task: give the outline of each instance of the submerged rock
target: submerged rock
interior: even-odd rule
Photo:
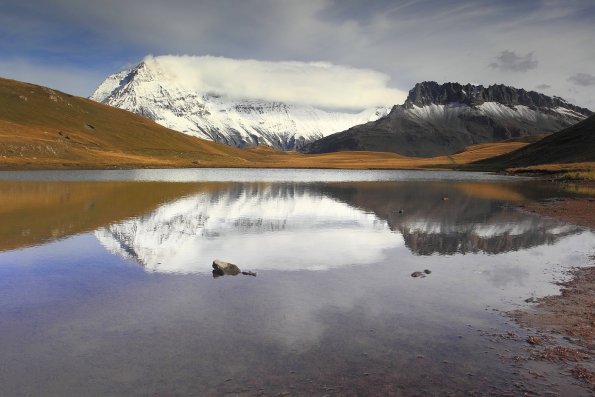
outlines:
[[[241,271],[239,267],[234,264],[223,261],[217,259],[212,262],[213,272],[213,277],[218,277],[226,275],[232,275],[234,276],[240,274],[252,276],[256,277],[257,273],[256,272],[248,271]]]
[[[429,269],[425,269],[422,271],[417,271],[412,273],[411,276],[412,277],[416,278],[418,277],[422,278],[427,276],[427,275],[431,274],[431,271]]]
[[[213,261],[212,266],[214,270],[213,272],[218,274],[219,275],[236,275],[240,273],[242,271],[234,264],[226,262],[217,259]]]

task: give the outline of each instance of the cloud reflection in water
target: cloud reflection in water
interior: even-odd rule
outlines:
[[[390,184],[381,186],[382,196],[379,201],[374,189],[364,184],[341,184],[329,185],[290,183],[275,183],[226,185],[217,190],[199,193],[164,204],[149,214],[97,229],[95,235],[109,251],[137,261],[149,271],[185,273],[210,272],[210,263],[217,258],[232,262],[251,270],[320,270],[352,265],[367,265],[387,260],[386,251],[405,246],[415,255],[470,253],[474,252],[499,253],[550,243],[561,237],[579,231],[576,227],[506,208],[497,200],[470,198],[468,194],[449,187],[449,202],[443,202],[440,196],[444,191],[444,185],[434,189],[426,184],[422,197],[415,195],[419,188],[414,184]],[[402,215],[397,208],[407,208]]]

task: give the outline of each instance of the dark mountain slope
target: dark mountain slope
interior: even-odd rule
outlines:
[[[538,134],[552,133],[575,124],[593,113],[589,110],[572,105],[560,98],[547,96],[536,92],[500,85],[493,85],[489,87],[448,83],[440,85],[434,82],[424,82],[416,85],[410,92],[404,104],[395,106],[388,115],[376,121],[354,127],[348,130],[328,136],[305,146],[304,153],[320,153],[351,150],[362,151],[388,151],[408,156],[427,157],[456,153],[473,144],[492,142]]]
[[[504,155],[499,156],[480,161],[474,164],[485,165],[490,165],[499,168],[521,167],[544,164],[560,163],[590,162],[595,161],[595,116],[592,116],[587,119],[577,124],[549,136],[539,141]]]

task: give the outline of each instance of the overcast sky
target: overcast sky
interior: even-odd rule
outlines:
[[[328,79],[340,74],[334,85],[348,84],[345,70],[372,84],[378,95],[370,95],[370,103],[385,95],[398,101],[417,82],[425,80],[467,82],[486,85],[500,83],[560,96],[576,104],[595,109],[595,0],[440,1],[282,0],[216,0],[212,1],[176,0],[112,0],[98,1],[62,0],[1,0],[0,5],[0,76],[41,84],[86,97],[109,75],[137,63],[149,55],[182,55],[223,57],[232,64],[234,59],[259,61],[261,65],[275,65],[274,70],[284,69],[284,65],[303,66],[300,84],[316,86],[321,80],[320,70],[311,65],[322,65],[342,73],[327,73]],[[257,82],[267,74],[261,72],[245,75]],[[241,61],[235,70],[244,70]]]

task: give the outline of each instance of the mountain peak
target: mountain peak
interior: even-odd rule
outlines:
[[[426,81],[416,84],[410,91],[404,105],[407,109],[413,106],[422,107],[427,105],[436,104],[443,105],[451,103],[464,103],[471,104],[477,98],[479,90],[483,90],[484,86],[475,86],[470,84],[464,85],[455,82],[451,82],[440,84],[434,81]]]
[[[410,109],[414,106],[419,107],[430,105],[445,105],[455,103],[465,104],[473,107],[478,106],[486,102],[494,102],[508,106],[522,105],[535,110],[551,109],[561,107],[574,111],[585,116],[593,114],[590,110],[572,105],[558,96],[551,97],[534,91],[530,91],[501,84],[496,84],[485,87],[483,85],[463,84],[452,82],[440,84],[434,81],[424,81],[415,85],[410,91],[404,104],[405,108]]]
[[[144,61],[130,69],[109,76],[96,90],[90,98],[96,101],[124,109],[147,117],[164,126],[186,134],[239,147],[265,145],[284,150],[300,149],[304,144],[336,132],[345,130],[353,126],[375,120],[388,114],[390,109],[381,107],[368,108],[358,113],[330,111],[309,105],[298,105],[255,98],[232,98],[207,91],[198,84],[190,84],[178,78],[176,68],[164,67],[157,58],[147,57]]]

